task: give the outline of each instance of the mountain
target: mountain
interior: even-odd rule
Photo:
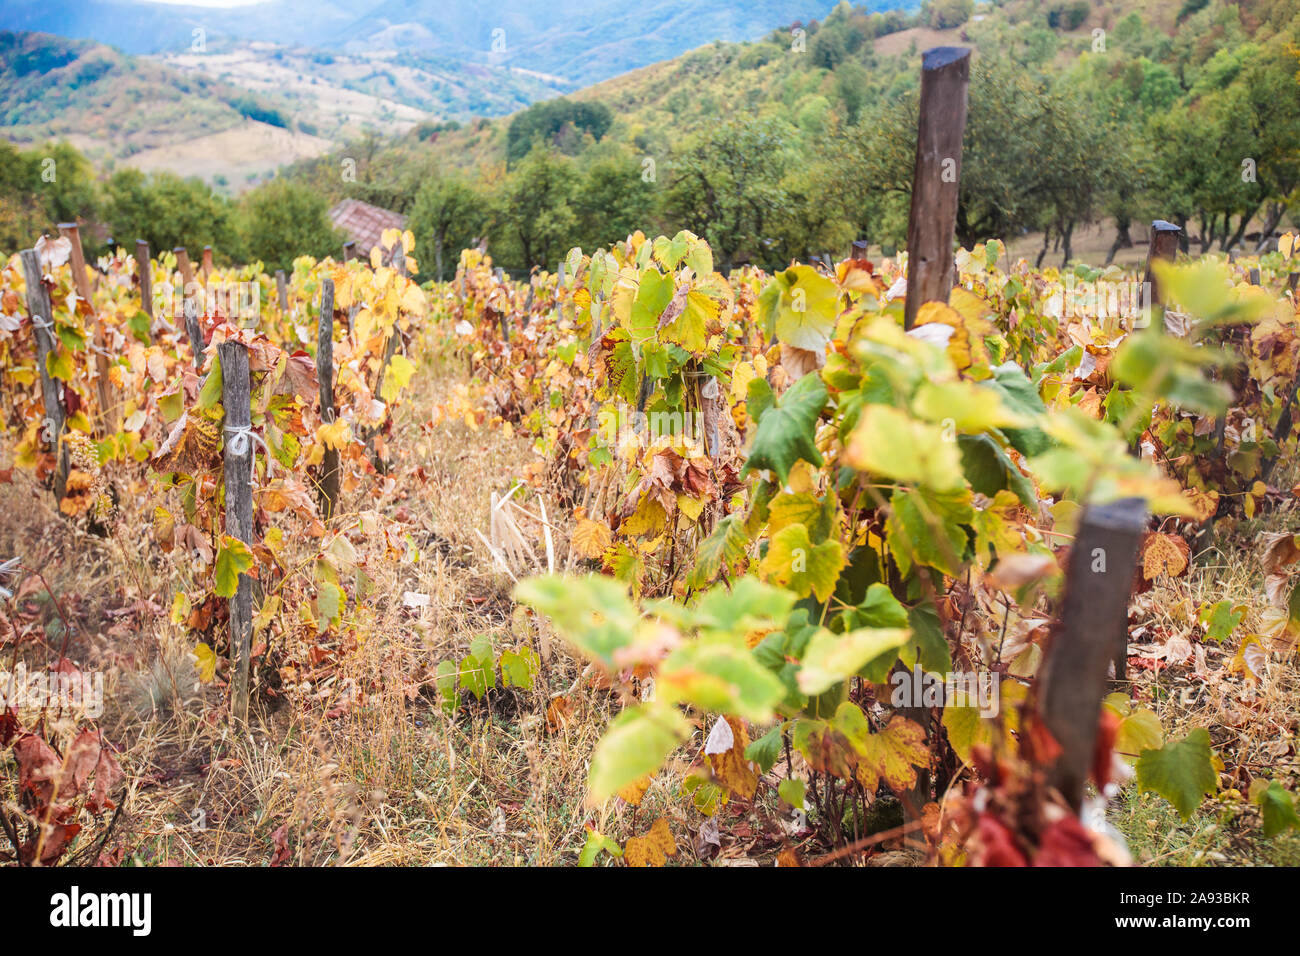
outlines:
[[[144,0],[6,0],[0,7],[0,28],[52,33],[75,38],[89,38],[134,54],[191,52],[197,36],[213,51],[243,40],[274,44],[284,47],[312,47],[355,54],[394,51],[435,55],[445,61],[522,69],[546,75],[573,89],[682,53],[709,41],[755,39],[778,25],[824,17],[836,4],[834,0],[626,0],[495,0],[485,3],[453,3],[446,0],[359,0],[350,4],[329,0],[266,0],[232,9],[155,3]],[[870,0],[870,9],[917,8],[920,0]]]
[[[187,75],[151,60],[129,56],[101,44],[36,33],[0,32],[0,133],[15,143],[27,145],[66,140],[102,166],[117,160],[146,170],[163,168],[220,182],[263,176],[285,163],[318,155],[329,149],[332,143],[296,127],[284,109],[245,90],[201,75]]]

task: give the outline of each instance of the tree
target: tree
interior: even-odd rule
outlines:
[[[472,245],[483,235],[489,216],[489,201],[460,176],[436,176],[425,181],[416,196],[408,226],[416,237],[416,258],[418,262],[433,265],[433,274],[438,281],[444,280],[444,259],[447,252],[454,254]]]
[[[507,163],[512,166],[524,158],[538,140],[546,144],[558,145],[561,140],[568,140],[572,145],[572,133],[576,133],[579,144],[583,134],[588,134],[598,143],[613,124],[613,115],[610,108],[599,102],[577,102],[559,98],[537,103],[520,112],[512,119],[507,132]]]
[[[574,196],[573,206],[577,219],[577,231],[574,243],[588,249],[599,247],[624,239],[637,229],[650,230],[658,191],[656,170],[643,164],[643,158],[624,148],[605,149],[602,145],[584,155],[585,165]]]
[[[723,268],[729,269],[742,257],[764,261],[773,242],[772,229],[776,221],[793,213],[781,182],[795,158],[789,126],[775,119],[745,119],[721,122],[691,139],[671,160],[671,182],[666,199],[670,233],[680,226],[706,238]]]
[[[949,29],[961,26],[970,18],[974,9],[973,0],[926,0],[922,5],[921,18],[935,29]]]
[[[497,257],[528,270],[534,266],[555,267],[560,257],[571,247],[577,223],[573,202],[578,178],[571,160],[538,143],[525,157],[505,181],[494,217],[505,255]]]
[[[261,260],[268,271],[291,268],[293,259],[301,254],[322,258],[337,251],[345,236],[329,222],[326,200],[306,187],[280,179],[276,179],[246,194],[239,205],[239,229],[247,256],[253,260]]]
[[[127,245],[137,239],[147,239],[153,254],[182,245],[193,247],[211,245],[224,254],[239,257],[240,250],[231,248],[237,242],[230,203],[197,178],[184,179],[171,173],[161,172],[147,176],[137,168],[117,171],[106,183],[105,216],[116,244]]]

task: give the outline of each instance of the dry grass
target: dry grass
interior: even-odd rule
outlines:
[[[638,810],[616,800],[597,810],[584,805],[586,766],[597,737],[621,703],[609,692],[580,679],[577,663],[509,601],[510,579],[497,568],[475,531],[488,535],[491,495],[508,491],[533,455],[527,439],[453,420],[429,426],[433,407],[447,399],[460,371],[423,369],[396,424],[397,482],[370,480],[344,501],[345,509],[376,510],[400,520],[422,555],[418,563],[392,559],[368,562],[369,596],[345,623],[361,637],[332,677],[305,694],[258,701],[250,730],[234,735],[225,721],[220,687],[198,683],[190,639],[166,613],[178,576],[175,562],[148,543],[146,488],[123,489],[122,517],[109,537],[98,537],[51,511],[48,495],[19,470],[0,490],[0,557],[16,554],[41,571],[73,624],[68,653],[83,669],[105,674],[106,708],[101,724],[130,780],[123,812],[108,833],[102,817],[84,831],[73,850],[108,863],[194,865],[555,865],[575,863],[588,823],[622,841],[665,815],[679,837],[697,829],[702,819],[675,790],[682,773],[660,774]],[[1300,515],[1287,508],[1219,535],[1222,550],[1184,579],[1160,583],[1137,603],[1151,643],[1197,634],[1196,608],[1226,597],[1251,609],[1231,641],[1189,662],[1134,674],[1133,695],[1158,713],[1170,737],[1205,725],[1225,763],[1223,786],[1245,793],[1253,776],[1278,777],[1294,790],[1300,685],[1293,661],[1274,656],[1258,687],[1224,668],[1241,636],[1257,629],[1264,596],[1252,545],[1260,529],[1300,528]],[[1210,800],[1185,824],[1162,799],[1129,787],[1111,812],[1139,862],[1154,864],[1297,863],[1300,837],[1261,840],[1258,813],[1241,799]],[[491,634],[499,647],[527,643],[546,656],[537,688],[529,692],[499,689],[449,718],[437,705],[432,676],[439,660],[460,660],[477,634]],[[780,833],[765,787],[746,818],[726,812],[731,835],[718,863],[751,864],[770,855],[770,832]],[[17,653],[33,667],[55,659],[63,636],[60,616],[39,587],[20,601],[33,617]],[[0,758],[0,800],[13,801],[13,763],[7,750]],[[408,608],[397,598],[409,590],[429,595],[428,607]],[[567,718],[557,721],[548,705],[559,695],[567,702]],[[686,846],[676,861],[694,859]]]
[[[109,538],[94,537],[52,512],[46,492],[17,470],[14,484],[0,485],[0,508],[13,517],[0,532],[0,553],[22,555],[27,565],[40,568],[73,621],[68,655],[85,670],[104,672],[106,707],[101,723],[131,781],[125,810],[108,841],[128,863],[189,865],[290,863],[307,865],[554,864],[573,862],[585,839],[584,821],[607,825],[583,805],[587,760],[598,734],[617,706],[609,692],[575,680],[580,670],[554,641],[534,691],[498,690],[449,719],[436,704],[431,675],[439,660],[463,658],[474,635],[491,634],[499,645],[527,643],[540,651],[534,622],[511,609],[509,578],[497,570],[473,529],[487,533],[491,493],[508,491],[531,454],[528,441],[456,422],[421,428],[451,384],[447,375],[427,369],[412,389],[420,398],[402,412],[393,444],[419,457],[427,479],[398,480],[396,486],[420,489],[407,499],[386,495],[376,483],[363,486],[344,507],[371,508],[402,517],[422,555],[416,564],[393,561],[367,566],[374,595],[428,594],[429,607],[411,610],[396,600],[367,601],[352,623],[365,638],[341,662],[338,677],[316,697],[259,702],[249,732],[236,736],[220,717],[220,689],[197,683],[192,645],[166,615],[176,573],[172,561],[157,551],[136,514],[151,510],[129,504]],[[24,606],[37,606],[47,635],[21,644],[21,658],[38,667],[58,656],[58,618],[42,594],[31,594]],[[545,716],[551,697],[566,692],[568,719],[552,727]],[[362,701],[329,718],[350,687],[371,688]],[[78,848],[102,839],[103,820],[83,832]],[[6,763],[0,799],[11,800],[12,763]]]
[[[1192,658],[1131,674],[1131,696],[1157,713],[1168,739],[1179,739],[1199,726],[1209,730],[1215,752],[1223,762],[1219,796],[1208,800],[1185,822],[1164,798],[1128,786],[1110,816],[1128,839],[1136,861],[1153,865],[1300,865],[1300,834],[1290,832],[1265,841],[1258,810],[1245,799],[1253,779],[1278,780],[1292,793],[1300,788],[1300,681],[1295,650],[1275,647],[1258,682],[1229,666],[1243,638],[1266,629],[1260,613],[1266,608],[1258,547],[1259,534],[1268,531],[1300,532],[1300,515],[1291,499],[1274,510],[1250,520],[1219,520],[1214,545],[1184,579],[1163,582],[1135,602],[1135,616],[1145,629],[1130,645],[1160,646],[1182,637],[1191,641]],[[1201,606],[1227,600],[1246,609],[1245,618],[1222,646],[1205,637],[1196,617]],[[1289,489],[1300,472],[1294,464],[1275,477],[1276,485]]]

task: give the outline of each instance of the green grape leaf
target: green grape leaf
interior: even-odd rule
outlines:
[[[1206,728],[1196,728],[1182,740],[1166,744],[1162,749],[1145,751],[1139,756],[1136,766],[1137,782],[1142,792],[1150,791],[1158,793],[1172,803],[1184,820],[1188,819],[1206,794],[1214,793],[1217,788],[1217,775],[1214,768],[1210,737]]]
[[[957,491],[965,485],[956,432],[912,418],[907,412],[886,405],[868,405],[863,408],[844,455],[845,462],[855,468],[902,482],[941,492]]]
[[[766,579],[775,581],[788,588],[801,599],[815,593],[819,601],[827,601],[833,592],[840,573],[846,564],[842,545],[838,539],[831,539],[814,546],[809,537],[807,527],[801,523],[787,526],[771,538],[767,552],[758,569]]]
[[[864,666],[878,657],[903,645],[910,638],[910,631],[905,629],[888,629],[862,628],[843,634],[835,634],[821,627],[812,637],[805,649],[798,677],[798,688],[806,694],[815,695],[854,675]]]
[[[248,572],[253,564],[253,555],[245,543],[228,535],[222,535],[216,556],[214,574],[214,592],[218,597],[229,598],[234,596],[237,589],[239,575]]]
[[[1261,788],[1254,798],[1254,802],[1261,807],[1264,837],[1270,838],[1288,829],[1300,829],[1300,814],[1297,814],[1295,797],[1285,789],[1277,779],[1270,781],[1267,787]]]
[[[774,472],[783,484],[788,478],[790,470],[799,459],[820,467],[824,460],[815,443],[816,425],[828,398],[826,387],[818,375],[810,372],[789,388],[776,403],[763,412],[741,477],[760,469],[768,469]],[[749,394],[762,400],[762,390],[770,388],[764,379],[755,379],[749,385]]]
[[[598,803],[608,799],[633,782],[656,772],[674,749],[688,738],[691,731],[690,722],[674,707],[656,702],[630,707],[614,719],[597,745],[592,756],[588,779],[591,802]]]
[[[629,646],[634,642],[640,615],[626,594],[626,585],[602,576],[584,576],[547,575],[522,581],[515,589],[514,598],[550,617],[559,635],[588,657],[597,660],[610,670],[617,670],[613,657],[615,651]]]
[[[708,585],[725,569],[733,569],[745,555],[749,542],[742,515],[733,513],[720,520],[711,534],[699,545],[695,558],[695,564],[687,578],[687,586],[698,590]]]

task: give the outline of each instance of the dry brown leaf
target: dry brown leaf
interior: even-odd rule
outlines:
[[[599,558],[611,544],[612,538],[610,530],[606,525],[588,518],[582,518],[578,522],[572,534],[572,543],[575,554],[583,558],[592,559]]]
[[[1142,546],[1142,576],[1148,581],[1153,581],[1163,573],[1174,579],[1187,571],[1190,557],[1190,545],[1180,536],[1175,534],[1149,533]]]
[[[664,865],[668,856],[674,856],[677,852],[677,847],[665,818],[660,817],[654,823],[649,831],[642,836],[629,838],[624,846],[624,862],[631,867],[656,867]]]

